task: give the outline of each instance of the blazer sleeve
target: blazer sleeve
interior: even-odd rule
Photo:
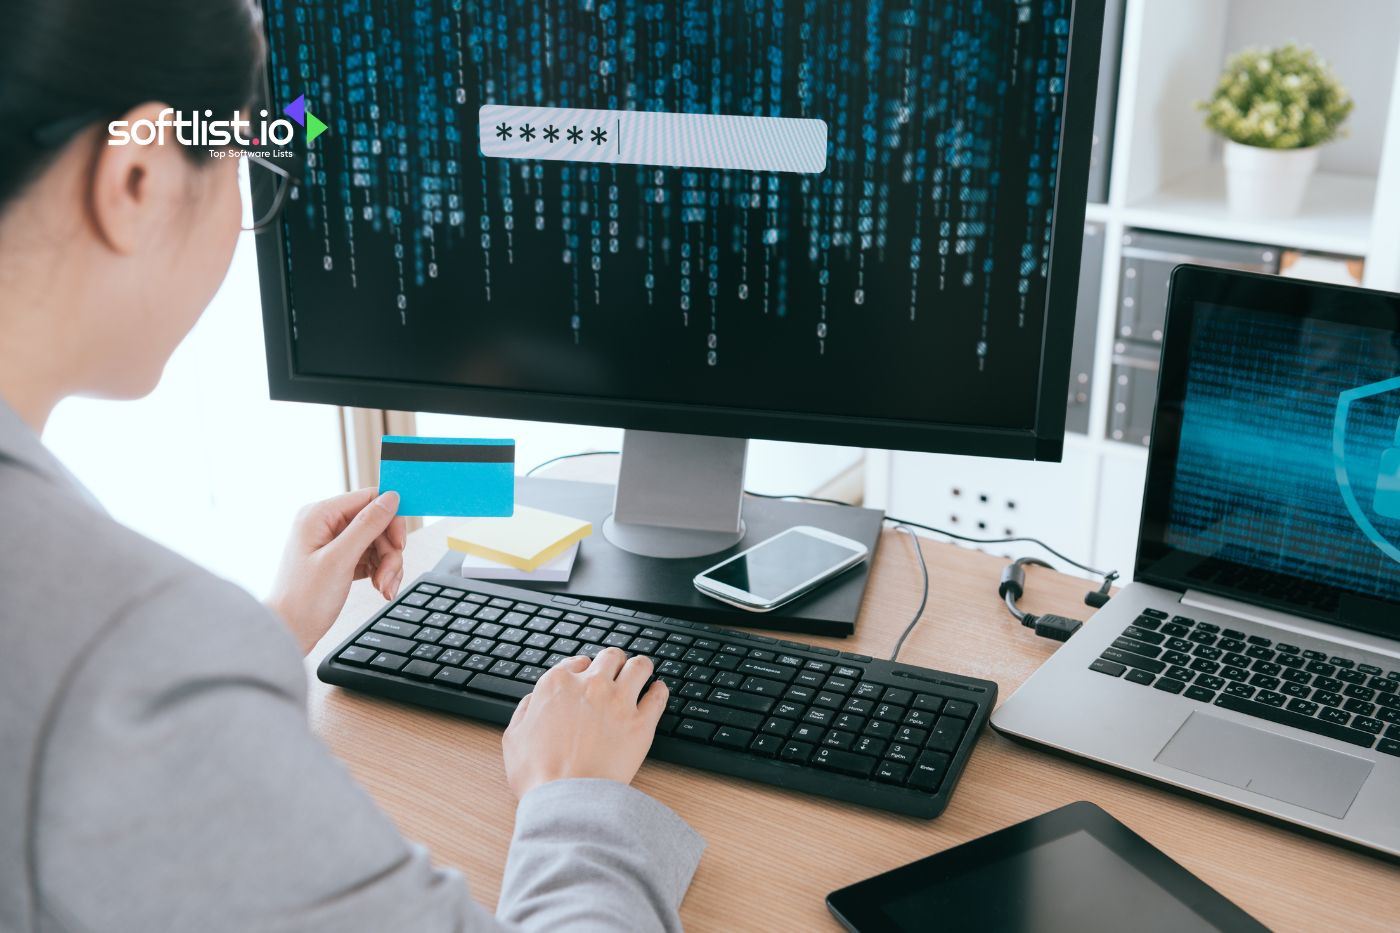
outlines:
[[[308,726],[305,707],[305,674],[293,640],[279,621],[241,589],[200,574],[159,585],[121,611],[66,673],[40,740],[31,798],[29,870],[44,928],[148,933],[175,931],[278,933],[412,930],[416,933],[603,929],[678,928],[675,912],[698,858],[699,842],[677,816],[640,792],[608,782],[572,782],[536,789],[521,804],[500,919],[471,899],[461,874],[434,866],[423,847],[409,843]],[[648,845],[671,854],[654,858],[627,851],[649,827],[655,833]],[[589,813],[577,813],[581,793],[594,803]]]

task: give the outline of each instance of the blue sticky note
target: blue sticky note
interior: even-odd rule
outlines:
[[[399,515],[409,516],[510,517],[514,510],[514,477],[515,443],[512,439],[478,439],[383,436],[381,447],[379,492],[393,490],[400,495]]]

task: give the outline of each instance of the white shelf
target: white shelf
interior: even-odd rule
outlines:
[[[1112,211],[1109,205],[1096,202],[1090,202],[1086,203],[1085,218],[1086,222],[1106,223],[1109,221]]]
[[[1122,215],[1125,225],[1200,236],[1363,257],[1369,252],[1377,184],[1374,179],[1320,172],[1312,179],[1304,205],[1297,217],[1257,222],[1232,217],[1227,208],[1224,167],[1216,162],[1190,172],[1155,193],[1124,208]]]

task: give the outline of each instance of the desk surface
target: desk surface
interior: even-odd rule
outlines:
[[[1095,802],[1274,930],[1394,930],[1400,917],[1400,867],[1140,782],[1015,744],[987,728],[946,812],[933,822],[901,817],[657,762],[643,765],[635,785],[673,808],[704,836],[709,844],[681,912],[687,930],[839,930],[823,903],[829,891],[1083,798]],[[480,902],[495,904],[513,825],[514,801],[504,781],[499,728],[395,704],[324,685],[312,677],[311,714],[314,727],[409,837],[429,846],[436,861],[462,870]],[[1015,625],[994,595],[1003,560],[925,539],[932,585],[927,610],[901,653],[902,661],[995,680],[1004,700],[1054,650],[1055,644]],[[885,657],[919,600],[920,575],[908,536],[887,530],[879,545],[856,636],[808,641]],[[1082,615],[1086,581],[1031,567],[1025,604],[1031,611]],[[337,624],[308,659],[308,669],[383,604],[367,584],[357,583]],[[442,523],[411,534],[406,555],[408,581],[432,567],[443,551]]]

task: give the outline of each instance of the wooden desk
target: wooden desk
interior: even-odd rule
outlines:
[[[829,891],[1082,798],[1095,802],[1275,930],[1395,930],[1400,927],[1400,867],[1180,795],[1012,743],[987,728],[945,814],[932,822],[905,818],[662,763],[645,763],[635,785],[672,807],[709,841],[681,913],[691,931],[839,930],[823,904]],[[311,717],[315,728],[408,836],[429,846],[436,860],[464,872],[479,902],[496,903],[516,805],[503,778],[499,729],[328,687],[312,678]],[[1014,624],[995,595],[1003,560],[924,539],[932,586],[926,613],[902,651],[900,660],[994,680],[1005,699],[1057,646]],[[808,639],[815,643],[886,657],[919,600],[920,575],[908,536],[887,530],[878,551],[857,634],[849,639]],[[1031,568],[1025,607],[1083,617],[1086,581]],[[360,582],[335,626],[308,659],[308,670],[383,603],[379,596]],[[409,536],[406,581],[432,567],[443,551],[441,523]]]

